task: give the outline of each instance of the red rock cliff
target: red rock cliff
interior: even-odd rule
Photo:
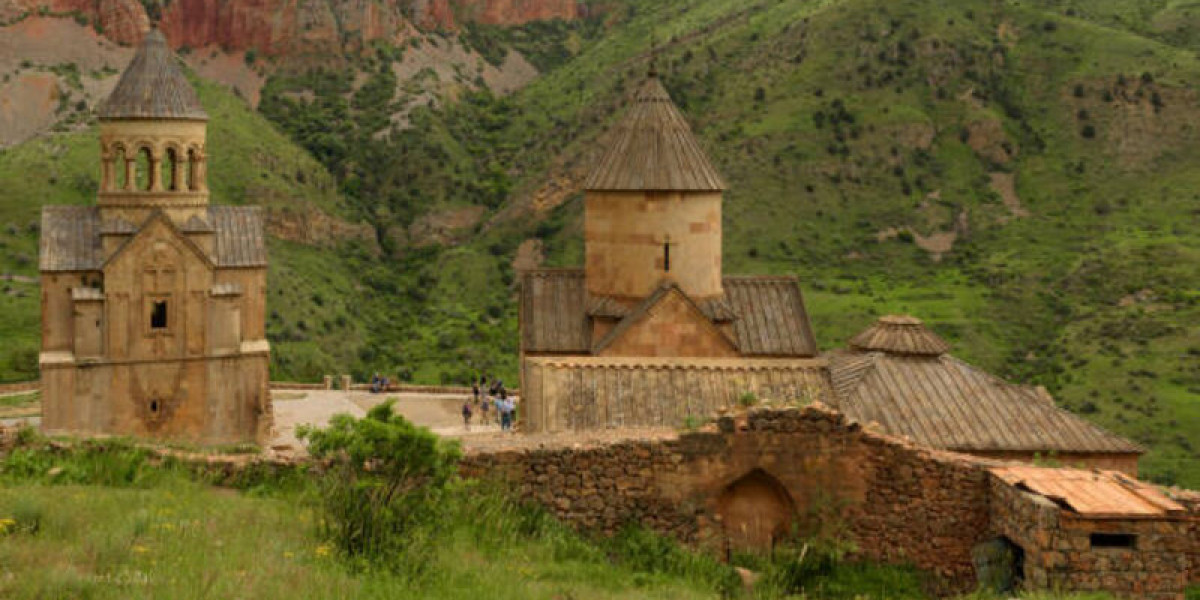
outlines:
[[[372,40],[383,39],[398,43],[413,32],[413,23],[424,29],[455,30],[463,20],[502,25],[514,25],[542,19],[576,19],[584,10],[578,0],[327,0],[172,0],[164,3],[160,26],[173,47],[202,48],[215,45],[231,51],[253,50],[269,56],[319,55],[357,48]],[[135,44],[150,24],[140,0],[0,0],[0,15],[13,15],[45,9],[56,14],[74,13],[86,16],[108,38],[123,44]]]

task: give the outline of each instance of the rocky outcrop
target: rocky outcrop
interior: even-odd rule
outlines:
[[[357,49],[374,40],[401,42],[414,32],[415,26],[424,29],[455,30],[468,21],[500,25],[514,25],[542,19],[576,19],[585,11],[576,0],[386,0],[382,2],[362,0],[173,0],[164,3],[159,23],[172,47],[204,48],[214,46],[230,51],[254,51],[265,56],[315,56]],[[123,44],[136,44],[149,26],[150,20],[142,3],[137,0],[0,0],[0,15],[6,22],[22,15],[44,11],[61,15],[76,15],[88,19],[108,39]]]

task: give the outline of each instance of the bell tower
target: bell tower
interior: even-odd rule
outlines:
[[[721,211],[724,182],[695,139],[690,128],[653,71],[636,94],[633,105],[617,129],[607,149],[585,183],[585,274],[588,294],[632,303],[648,296],[665,281],[675,283],[685,294],[697,301],[722,297],[722,253]]]
[[[209,199],[206,177],[205,137],[208,117],[160,31],[152,28],[147,34],[110,97],[99,108],[101,155],[101,179],[97,199],[105,229],[119,231],[140,225],[156,210],[161,210],[179,227],[205,220]]]

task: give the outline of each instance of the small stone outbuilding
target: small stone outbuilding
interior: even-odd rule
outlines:
[[[257,207],[211,206],[207,181],[206,128],[208,117],[160,32],[150,30],[108,100],[99,107],[101,156],[98,200],[95,206],[46,206],[42,213],[40,252],[42,295],[42,429],[54,433],[115,434],[215,443],[256,441],[271,425],[268,373],[269,348],[264,329],[267,260],[262,215]]]

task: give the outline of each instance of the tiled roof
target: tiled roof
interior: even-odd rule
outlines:
[[[207,115],[201,105],[195,92],[177,64],[178,60],[167,44],[161,32],[153,28],[147,33],[133,58],[121,77],[112,93],[99,107],[98,116],[103,119],[144,118],[165,119],[207,119]]]
[[[725,297],[735,317],[733,325],[738,346],[744,355],[774,356],[816,356],[818,350],[805,307],[798,280],[793,277],[749,276],[726,276],[723,281]]]
[[[103,257],[99,208],[92,206],[45,206],[42,213],[39,267],[43,272],[92,271],[101,269]],[[267,263],[262,211],[260,207],[211,206],[209,210],[209,222],[216,233],[215,260],[218,267],[263,267]],[[130,227],[115,221],[105,224],[105,233],[134,233],[138,228]]]
[[[217,265],[223,267],[263,267],[267,265],[266,245],[262,207],[253,206],[211,206],[209,210],[209,222],[216,233],[215,250]]]
[[[711,319],[717,322],[732,320],[735,344],[744,356],[812,357],[818,352],[798,283],[793,277],[744,277],[726,277],[723,282],[725,298],[697,302],[697,306]],[[563,270],[534,270],[525,272],[522,278],[521,305],[521,333],[524,350],[531,352],[589,354],[595,340],[591,340],[590,311],[607,313],[592,315],[626,319],[630,317],[631,309],[616,310],[588,295],[582,269]]]
[[[831,354],[831,377],[836,394],[835,407],[860,422],[876,422],[889,434],[908,436],[922,444],[954,451],[1141,453],[1140,447],[1056,406],[1034,388],[1011,384],[948,355],[934,356],[903,355],[880,352],[849,352]]]
[[[639,303],[606,335],[601,340],[594,340],[593,353],[599,353],[620,338],[639,321],[649,316],[654,307],[665,299],[671,292],[678,292],[684,302],[694,310],[698,320],[705,325],[716,335],[728,343],[733,344],[726,335],[716,328],[716,324],[703,319],[710,319],[699,306],[684,293],[675,282],[664,281],[654,292]]]
[[[1170,499],[1153,486],[1113,471],[1089,471],[1065,468],[1048,468],[1025,466],[992,467],[991,472],[1010,485],[1044,497],[1066,509],[1085,517],[1097,518],[1158,517],[1187,514],[1186,507]]]
[[[626,427],[681,426],[688,416],[706,418],[722,407],[733,406],[746,392],[773,402],[828,400],[831,394],[825,360],[819,359],[722,359],[618,358],[575,356],[530,358],[527,363],[523,397],[548,399],[539,405],[539,414],[524,414],[531,429],[536,431],[585,430]]]
[[[926,327],[920,319],[906,315],[887,315],[879,318],[877,322],[853,338],[849,343],[852,348],[865,351],[881,351],[899,354],[926,355],[936,356],[948,352],[950,345]]]
[[[585,189],[593,191],[723,191],[726,185],[696,140],[686,120],[680,113],[657,77],[651,75],[636,94],[632,107],[616,129],[613,139],[585,181]]]
[[[80,206],[44,206],[42,212],[39,246],[39,270],[44,271],[80,271],[97,269],[102,261],[102,248],[99,227],[99,212],[96,207]]]

